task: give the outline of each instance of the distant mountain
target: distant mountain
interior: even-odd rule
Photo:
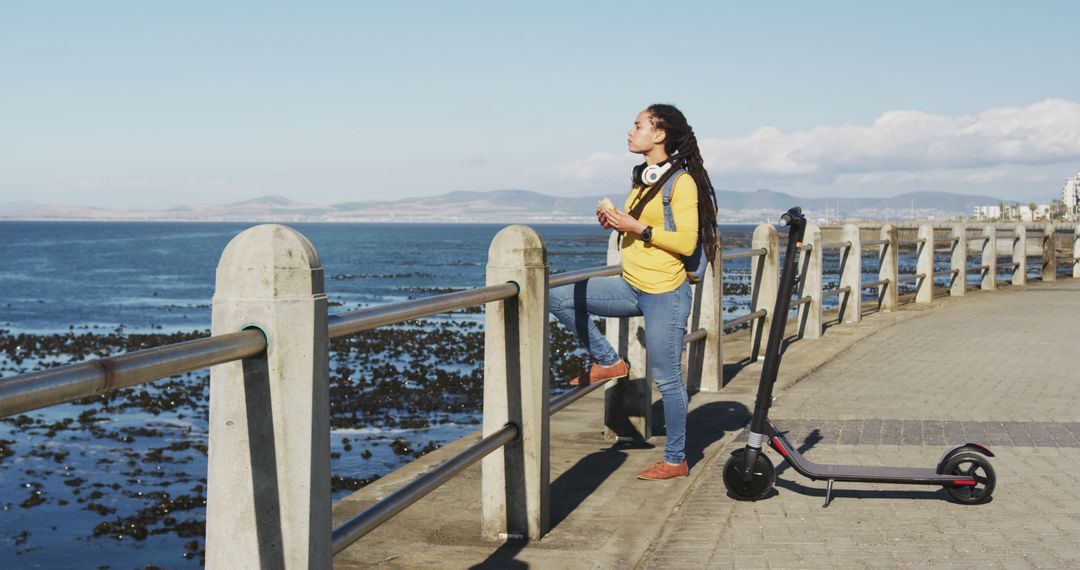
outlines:
[[[32,202],[0,202],[0,212],[4,212],[22,210],[28,209],[33,207],[37,205]]]
[[[906,193],[891,197],[845,198],[799,198],[785,193],[762,189],[752,192],[744,192],[717,190],[718,205],[721,209],[734,211],[755,210],[783,210],[796,203],[808,210],[823,211],[827,208],[833,213],[839,204],[841,213],[867,210],[890,211],[909,210],[913,207],[924,210],[938,210],[944,213],[969,215],[975,205],[997,204],[1000,199],[988,196],[959,194],[939,192],[918,192]]]
[[[516,189],[490,191],[458,191],[427,197],[347,202],[321,205],[299,202],[280,196],[268,196],[227,204],[188,204],[160,210],[138,210],[120,211],[73,205],[38,205],[5,211],[0,208],[0,219],[79,220],[271,221],[415,222],[592,222],[599,196],[567,197]],[[935,192],[914,192],[886,198],[800,198],[781,192],[763,189],[751,192],[717,190],[718,220],[728,222],[754,222],[771,218],[794,205],[800,205],[811,217],[836,219],[838,212],[844,219],[875,219],[913,215],[920,218],[969,215],[973,206],[999,203],[998,198]],[[622,196],[611,196],[620,206]]]
[[[253,208],[257,209],[259,208],[290,207],[302,204],[281,196],[271,195],[234,203],[227,205],[228,208],[240,208],[249,209]]]

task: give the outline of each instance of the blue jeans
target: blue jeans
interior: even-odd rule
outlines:
[[[649,370],[662,395],[667,435],[664,458],[669,463],[677,464],[685,461],[685,438],[688,395],[682,378],[681,359],[687,322],[691,307],[691,288],[687,281],[671,292],[652,294],[635,289],[620,276],[590,279],[550,290],[550,311],[568,329],[574,332],[583,345],[587,347],[593,359],[603,365],[618,363],[620,356],[599,331],[590,315],[606,317],[622,317],[645,316],[645,340]]]

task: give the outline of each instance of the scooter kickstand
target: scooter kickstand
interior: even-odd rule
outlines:
[[[831,496],[834,480],[832,479],[827,480],[827,485],[825,501],[822,508],[827,508],[831,502]]]

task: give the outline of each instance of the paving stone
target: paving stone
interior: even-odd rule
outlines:
[[[1001,297],[1004,304],[987,313],[987,302],[965,302],[894,326],[864,340],[779,395],[771,413],[781,428],[791,430],[788,439],[816,462],[868,465],[933,466],[947,447],[968,441],[989,445],[997,455],[991,461],[999,479],[993,500],[981,506],[951,503],[940,488],[836,483],[832,506],[822,509],[824,483],[809,481],[783,464],[778,465],[778,494],[756,503],[739,503],[731,522],[734,539],[713,551],[708,567],[833,568],[1080,568],[1080,484],[1080,382],[1074,345],[1080,334],[1080,287],[1071,285],[1066,296],[1036,295],[1021,289]],[[761,541],[764,551],[753,557],[741,549]],[[783,460],[770,450],[767,455],[776,462]],[[685,501],[696,501],[692,492]],[[995,332],[1013,329],[1015,334]]]

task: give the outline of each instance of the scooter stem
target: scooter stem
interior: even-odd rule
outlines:
[[[781,358],[780,350],[785,333],[795,279],[800,247],[804,234],[806,222],[800,208],[794,207],[782,216],[780,224],[790,227],[774,310],[771,315],[771,322],[755,407],[750,428],[749,448],[760,449],[762,444],[768,419],[768,410],[771,404],[773,387],[778,371]],[[748,449],[747,458],[747,468],[748,472],[757,454]]]

